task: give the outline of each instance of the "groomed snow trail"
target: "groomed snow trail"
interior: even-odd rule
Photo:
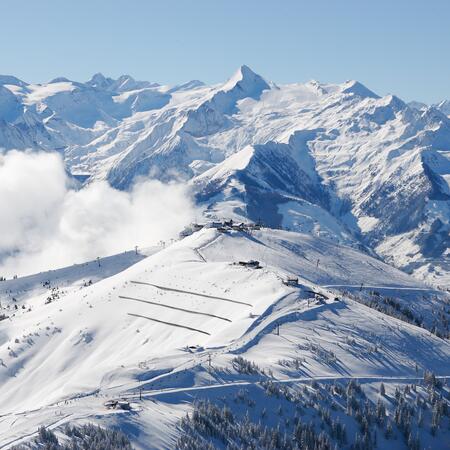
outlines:
[[[131,283],[151,286],[161,290],[182,293],[202,297],[217,300],[238,304],[247,305],[245,306],[254,307],[251,304],[244,302],[216,296],[208,295],[196,292],[163,286],[157,285],[152,283],[136,281],[130,281]]]

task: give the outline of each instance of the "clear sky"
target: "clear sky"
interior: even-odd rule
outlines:
[[[433,102],[450,97],[450,0],[121,0],[0,0],[0,74],[12,74],[30,82],[43,82],[60,75],[83,82],[96,72],[115,77],[127,72],[136,78],[173,84],[195,79],[211,83],[226,80],[240,64],[246,64],[267,79],[280,83],[314,80],[326,82],[342,82],[348,79],[357,79],[379,94],[395,93],[406,100]]]

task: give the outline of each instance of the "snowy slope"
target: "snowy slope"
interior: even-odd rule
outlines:
[[[137,254],[135,251],[130,251],[117,255],[100,258],[94,261],[90,261],[64,268],[52,270],[14,279],[5,280],[1,282],[0,288],[0,292],[2,296],[4,308],[11,304],[11,299],[14,298],[19,302],[44,293],[48,294],[48,290],[53,287],[57,287],[61,289],[70,288],[79,288],[81,285],[94,283],[100,280],[115,275],[144,258],[160,250],[160,247],[152,247],[144,250]]]
[[[450,344],[424,329],[364,306],[355,297],[377,290],[421,313],[426,325],[434,320],[436,311],[448,298],[448,294],[431,289],[407,275],[357,250],[304,234],[266,229],[249,234],[239,232],[219,233],[213,229],[204,229],[144,259],[116,274],[87,286],[79,282],[89,275],[97,279],[125,265],[122,254],[105,263],[105,273],[100,276],[94,262],[84,268],[67,268],[51,281],[63,285],[66,292],[47,303],[45,292],[27,293],[26,308],[0,322],[0,379],[3,388],[0,393],[0,447],[5,448],[33,435],[40,424],[57,428],[68,422],[89,421],[123,427],[139,448],[172,448],[178,433],[176,423],[189,406],[185,402],[207,390],[213,395],[223,395],[223,389],[259,381],[233,370],[233,358],[240,354],[271,372],[275,381],[329,377],[339,379],[355,376],[389,383],[391,378],[407,380],[426,369],[446,376],[450,361]],[[132,413],[105,409],[105,400],[126,396],[132,401]],[[7,281],[10,295],[20,294],[30,283],[30,278]],[[263,266],[260,270],[247,268],[235,263],[250,259],[258,259]],[[300,284],[293,288],[282,283],[287,275],[298,275]],[[137,400],[139,387],[143,390],[144,401]],[[313,292],[325,295],[328,299],[320,300]],[[293,365],[296,358],[301,360],[300,368]]]
[[[448,100],[444,100],[437,104],[436,107],[438,109],[448,116],[450,116],[450,101]]]

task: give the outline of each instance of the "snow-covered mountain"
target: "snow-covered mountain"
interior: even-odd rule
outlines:
[[[61,151],[72,174],[90,174],[90,180],[107,179],[115,188],[128,189],[141,176],[152,176],[162,180],[185,179],[192,185],[207,217],[243,218],[313,234],[375,252],[386,261],[420,278],[439,285],[450,286],[449,246],[450,242],[450,121],[445,101],[435,106],[407,104],[393,95],[380,97],[357,81],[348,81],[342,84],[323,84],[315,81],[279,86],[266,80],[243,65],[226,83],[211,86],[195,81],[174,87],[139,81],[125,75],[115,80],[96,73],[86,84],[59,78],[45,84],[33,85],[8,76],[0,77],[0,146],[7,148],[30,148]]]
[[[39,426],[46,426],[64,440],[67,424],[78,425],[89,422],[122,429],[138,449],[195,448],[227,448],[227,442],[240,442],[236,433],[226,432],[226,440],[199,424],[189,427],[180,419],[197,407],[195,401],[207,400],[217,407],[230,409],[226,421],[247,423],[248,431],[255,422],[252,439],[256,439],[258,421],[272,433],[277,429],[290,437],[298,423],[310,426],[312,435],[327,440],[347,450],[366,434],[379,441],[379,448],[409,448],[410,434],[426,448],[444,449],[449,437],[447,410],[438,400],[447,404],[450,352],[448,337],[448,293],[430,288],[406,274],[356,249],[306,234],[264,228],[252,232],[230,231],[224,233],[206,228],[167,247],[149,250],[146,257],[129,253],[28,277],[1,282],[2,320],[0,324],[0,448],[29,443],[33,449],[43,447],[33,443]],[[238,263],[252,258],[260,261],[262,268],[246,267]],[[361,409],[370,418],[365,432],[360,430]],[[335,433],[336,420],[346,427],[345,438]],[[181,442],[194,438],[201,441],[184,448]],[[289,448],[280,441],[269,448]],[[434,410],[442,407],[442,413],[436,417]],[[370,419],[377,409],[377,421]]]
[[[448,116],[450,116],[450,100],[443,100],[437,104],[431,105],[435,108],[439,110],[444,114]],[[408,102],[408,106],[409,106],[420,111],[427,110],[430,106],[425,103],[416,101],[410,101],[412,102]]]
[[[450,100],[444,100],[442,101],[436,105],[437,110],[438,109],[445,114],[445,115],[450,116]]]

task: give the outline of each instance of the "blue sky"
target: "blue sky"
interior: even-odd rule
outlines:
[[[240,64],[246,64],[267,79],[282,83],[315,79],[325,82],[342,82],[348,79],[357,79],[379,94],[394,93],[407,100],[415,99],[432,103],[450,96],[450,0],[276,0],[67,0],[0,0],[2,23],[0,29],[0,73],[13,74],[27,81],[40,82],[62,75],[82,82],[98,71],[114,77],[127,72],[136,78],[173,84],[197,78],[209,83],[225,80]]]

